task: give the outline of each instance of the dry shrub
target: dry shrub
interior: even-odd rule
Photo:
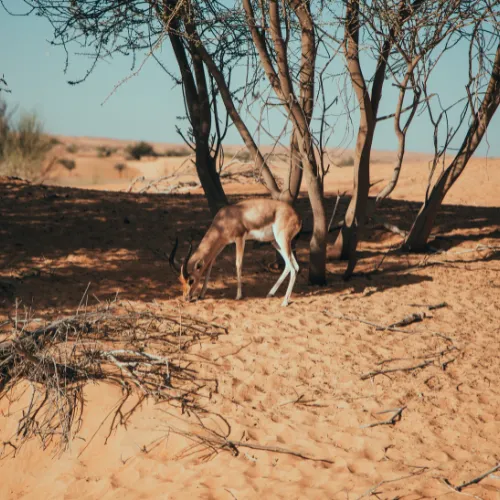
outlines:
[[[35,114],[22,114],[18,120],[13,123],[11,119],[11,115],[7,112],[7,105],[2,101],[0,101],[0,174],[5,175],[21,177],[30,180],[35,180],[40,176],[46,155],[52,146],[50,139],[44,134],[42,124]]]
[[[8,440],[0,450],[0,457],[15,453],[26,441],[34,437],[39,438],[44,448],[52,443],[65,448],[81,427],[84,405],[83,389],[89,381],[106,381],[122,388],[124,396],[111,422],[109,434],[120,424],[125,424],[131,413],[123,414],[121,409],[134,390],[144,399],[151,397],[158,401],[166,401],[185,411],[197,406],[196,401],[199,396],[207,396],[217,389],[217,381],[209,379],[198,380],[196,366],[199,359],[190,355],[190,347],[206,340],[212,340],[227,332],[226,328],[189,317],[179,317],[177,312],[170,314],[127,311],[115,305],[102,310],[78,313],[74,316],[60,319],[42,327],[29,329],[35,323],[29,319],[22,321],[17,318],[0,326],[0,400],[7,397],[11,405],[15,387],[28,384],[32,387],[30,400],[19,421],[17,433]]]
[[[120,176],[121,177],[123,173],[127,168],[127,165],[124,163],[117,163],[116,165],[115,163],[114,169],[117,170]]]
[[[117,148],[114,148],[104,145],[96,147],[97,155],[100,158],[105,158],[109,157],[117,151]]]
[[[354,166],[354,157],[352,156],[347,156],[345,157],[341,157],[336,160],[335,163],[337,167],[341,167]]]
[[[243,162],[248,162],[253,161],[253,158],[251,153],[247,150],[242,150],[237,153],[236,158]]]
[[[62,159],[58,159],[58,163],[59,163],[64,166],[67,170],[71,172],[72,170],[76,168],[76,164],[75,160],[64,158],[60,158]]]
[[[127,146],[126,151],[127,155],[132,159],[139,160],[144,156],[157,156],[153,146],[146,142],[142,141],[135,144]]]
[[[165,150],[165,151],[162,156],[169,157],[186,157],[190,155],[192,153],[186,148],[174,148],[176,149],[171,149]]]

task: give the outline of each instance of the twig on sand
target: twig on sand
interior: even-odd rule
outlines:
[[[414,356],[410,358],[392,358],[384,359],[376,363],[378,366],[397,361],[415,360],[418,359],[423,359],[428,360],[434,358],[441,358],[446,355],[450,353],[450,352],[459,351],[458,347],[452,346],[447,346],[446,348],[438,352],[434,353],[428,353],[424,355]],[[452,358],[454,359],[444,363],[447,364],[451,362],[457,358]]]
[[[236,500],[237,500],[237,498],[229,489],[225,488],[224,487],[225,491],[226,491]]]
[[[428,317],[425,312],[419,312],[417,313],[413,313],[394,323],[390,325],[388,325],[388,328],[392,328],[396,327],[407,326],[411,324],[416,322],[420,322],[427,317]]]
[[[446,302],[442,302],[440,303],[431,305],[423,304],[417,304],[415,303],[409,304],[409,306],[414,307],[425,307],[429,310],[433,310],[442,308],[447,307],[448,307],[448,303]]]
[[[381,425],[394,425],[397,421],[401,420],[402,412],[408,407],[404,406],[399,408],[395,408],[375,413],[380,414],[390,413],[394,412],[392,416],[387,420],[375,422],[368,424],[360,426],[361,429],[365,428],[369,428]]]
[[[487,477],[500,469],[500,462],[496,466],[482,474],[466,482],[465,482],[458,486],[454,486],[448,479],[444,478],[443,479],[445,483],[456,491],[461,492],[465,488],[473,484],[477,484]]]
[[[444,335],[438,332],[421,332],[413,330],[409,330],[390,325],[388,326],[379,324],[359,318],[354,317],[341,314],[336,314],[331,312],[327,310],[322,310],[323,314],[332,317],[343,320],[362,323],[373,327],[379,331],[388,331],[409,334],[420,334],[425,333],[440,337],[444,339],[454,345],[454,340],[450,337]],[[328,326],[333,322],[329,322],[322,326]]]
[[[370,488],[355,500],[360,500],[363,498],[374,495],[379,487],[385,484],[391,483],[415,477],[425,473],[426,472],[425,468],[415,473],[393,479],[388,480],[384,480],[378,483],[374,486]],[[397,498],[399,497],[394,497]]]
[[[193,432],[189,432],[171,427],[170,430],[187,438],[195,442],[199,445],[207,447],[217,454],[217,450],[229,450],[236,458],[239,454],[238,448],[247,448],[261,451],[265,451],[290,455],[303,459],[318,462],[322,462],[331,464],[335,464],[335,460],[324,458],[319,458],[308,455],[286,448],[239,441],[234,441],[213,431],[206,428],[202,425],[205,431],[209,431],[209,435],[205,435]]]
[[[341,314],[337,314],[324,310],[323,313],[329,316],[339,319],[356,322],[362,323],[373,327],[377,330],[382,331],[390,331],[404,333],[408,333],[412,334],[415,333],[419,333],[413,331],[395,327],[378,324],[373,322],[362,319]],[[332,323],[331,322],[324,325],[327,326]]]
[[[238,441],[225,440],[222,447],[229,447],[232,451],[237,453],[237,448],[241,447],[264,451],[268,451],[282,454],[286,454],[298,457],[306,460],[329,463],[330,464],[335,464],[334,460],[322,458],[318,458],[303,454],[286,448],[278,447],[249,443]]]
[[[378,375],[397,372],[400,371],[407,372],[415,370],[424,368],[430,365],[434,364],[432,360],[427,360],[422,363],[415,366],[396,368],[384,370],[378,370],[369,372],[360,376],[361,380],[366,380],[370,378],[373,378]]]

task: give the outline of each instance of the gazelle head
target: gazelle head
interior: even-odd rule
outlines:
[[[178,241],[177,237],[174,246],[174,247],[169,257],[169,261],[171,266],[175,271],[180,273],[179,278],[183,288],[183,296],[184,300],[189,301],[193,300],[194,295],[200,283],[202,277],[203,259],[201,259],[194,263],[191,272],[188,272],[188,266],[193,247],[191,241],[188,252],[182,263],[179,267],[175,260],[175,256],[178,245]]]

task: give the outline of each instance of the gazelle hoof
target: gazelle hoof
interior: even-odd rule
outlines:
[[[289,304],[290,303],[286,300],[285,300],[281,303],[281,307],[287,307]]]
[[[271,298],[275,296],[275,293],[271,292],[270,292],[267,294],[267,298]]]

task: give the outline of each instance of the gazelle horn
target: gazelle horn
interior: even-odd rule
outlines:
[[[174,245],[172,250],[169,256],[169,263],[171,267],[175,272],[179,273],[181,270],[178,264],[175,260],[175,256],[178,248],[178,237],[176,237]]]
[[[182,276],[186,281],[188,278],[187,265],[191,256],[193,246],[191,241],[190,244],[187,255],[186,256],[181,267],[181,272]]]

